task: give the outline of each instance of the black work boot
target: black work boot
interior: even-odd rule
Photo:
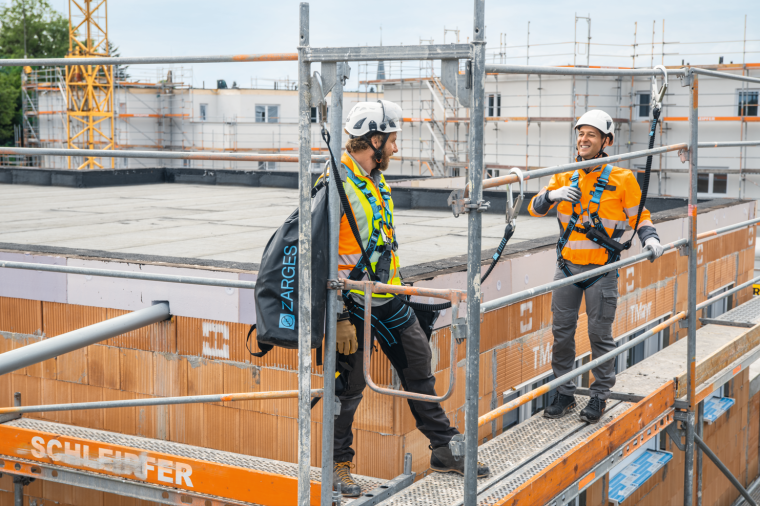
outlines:
[[[562,417],[576,407],[575,399],[573,395],[568,396],[557,392],[551,405],[544,409],[544,418],[557,419]]]
[[[432,470],[438,472],[455,472],[464,475],[464,457],[458,457],[458,461],[453,455],[449,447],[445,446],[435,448],[428,446],[432,451],[430,465]],[[478,461],[477,470],[477,478],[483,478],[490,476],[490,468],[485,464]]]
[[[355,466],[350,462],[334,462],[333,483],[333,489],[337,491],[337,484],[341,483],[341,495],[347,497],[359,497],[361,494],[361,488],[355,481],[352,476],[350,470]]]
[[[580,416],[581,420],[590,423],[598,423],[606,409],[606,401],[599,399],[598,395],[591,398],[587,406],[581,411]]]

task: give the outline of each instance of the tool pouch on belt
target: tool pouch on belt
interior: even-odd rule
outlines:
[[[385,250],[382,254],[379,260],[377,261],[375,270],[377,281],[384,284],[387,283],[390,276],[390,268],[391,264],[392,254],[390,250]]]
[[[607,250],[610,256],[616,258],[620,256],[622,252],[626,249],[624,244],[619,243],[597,229],[598,228],[591,227],[585,234],[588,239],[601,246]]]

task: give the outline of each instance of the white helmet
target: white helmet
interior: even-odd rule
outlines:
[[[347,117],[344,130],[352,138],[364,136],[373,132],[388,134],[395,132],[401,131],[402,109],[395,103],[385,100],[379,100],[376,102],[362,102],[358,103],[352,108]]]
[[[586,112],[580,117],[575,126],[576,130],[583,126],[591,126],[597,128],[604,135],[608,135],[612,141],[614,137],[613,128],[613,120],[610,115],[603,111],[598,109],[594,109]]]

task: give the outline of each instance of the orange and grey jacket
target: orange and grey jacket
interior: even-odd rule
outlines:
[[[620,242],[628,224],[632,228],[636,223],[638,208],[641,197],[641,191],[635,176],[630,170],[617,167],[613,167],[606,187],[601,198],[598,214],[609,237]],[[573,213],[573,205],[569,202],[564,201],[557,203],[549,200],[547,192],[571,185],[572,171],[552,176],[548,186],[544,187],[531,201],[529,207],[530,214],[536,217],[545,216],[552,207],[557,206],[557,218],[563,233]],[[577,265],[604,265],[607,261],[608,255],[606,250],[589,239],[582,232],[572,231],[567,244],[562,251],[562,255],[565,260]],[[581,205],[584,211],[577,225],[589,223],[588,209],[597,179],[601,173],[601,165],[587,173],[583,170],[578,171],[580,178],[577,185],[581,191]],[[659,238],[651,220],[649,211],[645,208],[642,213],[637,234],[642,244],[650,237]],[[581,209],[576,204],[576,210]]]

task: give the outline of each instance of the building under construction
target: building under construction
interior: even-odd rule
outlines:
[[[612,68],[519,66],[487,61],[484,31],[485,2],[474,0],[472,42],[413,46],[321,47],[309,41],[309,4],[300,4],[297,53],[185,57],[111,57],[94,47],[65,59],[3,61],[3,65],[63,67],[106,81],[125,65],[157,64],[156,78],[111,93],[114,114],[89,102],[80,120],[67,113],[72,99],[39,70],[27,71],[26,90],[38,114],[27,114],[24,146],[0,150],[12,166],[0,170],[0,194],[6,214],[0,246],[0,504],[366,505],[694,505],[758,504],[760,492],[760,299],[753,297],[757,210],[750,186],[738,183],[730,198],[716,198],[716,175],[736,173],[737,181],[752,181],[751,163],[760,143],[746,112],[737,116],[740,133],[699,128],[713,93],[760,82],[747,68]],[[327,158],[319,130],[330,129],[334,153],[341,149],[344,112],[366,95],[342,92],[350,66],[376,62],[421,62],[428,75],[396,83],[389,63],[375,89],[414,113],[405,121],[398,162],[391,174],[405,286],[352,282],[338,277],[337,259],[329,265],[327,293],[359,287],[366,292],[407,294],[420,303],[452,302],[439,316],[430,343],[438,398],[451,422],[464,436],[452,450],[465,461],[465,475],[430,473],[428,440],[416,427],[397,376],[384,354],[375,353],[365,374],[368,385],[354,424],[357,478],[364,495],[350,500],[332,492],[335,368],[336,297],[328,297],[323,366],[310,346],[311,328],[299,327],[299,348],[256,357],[254,290],[264,247],[272,233],[296,207],[301,215],[299,250],[308,250],[312,240],[309,190]],[[583,83],[614,114],[618,147],[607,160],[636,170],[650,156],[662,158],[647,206],[666,252],[654,262],[638,241],[618,261],[572,278],[553,280],[557,234],[555,217],[534,218],[514,207],[513,198],[528,197],[551,175],[593,166],[594,161],[568,163],[572,117],[566,106],[542,104],[534,125],[507,112],[513,103],[532,105],[536,92],[572,97]],[[617,350],[592,358],[585,305],[580,308],[574,372],[556,379],[552,371],[552,291],[600,272],[617,272],[619,297],[613,330]],[[189,89],[180,64],[298,60],[298,90]],[[594,366],[614,360],[618,379],[601,422],[590,425],[571,415],[554,421],[541,416],[553,388],[572,379],[587,396]],[[646,150],[638,92],[662,87],[666,76],[670,84],[660,145]],[[505,211],[518,230],[481,286],[481,275],[502,239]],[[235,112],[251,120],[245,143],[230,136]],[[310,320],[311,291],[302,287],[298,308],[299,321]],[[476,461],[488,462],[492,476],[476,480]],[[287,116],[296,120],[281,139],[272,139],[287,123],[268,120]],[[532,98],[513,99],[510,87],[527,85]],[[308,254],[297,260],[302,280],[312,271]],[[330,247],[337,252],[338,220],[329,224]],[[93,122],[60,141],[72,121]],[[710,191],[700,192],[704,165]],[[331,199],[333,217],[338,216],[338,199]],[[424,128],[431,142],[418,141]],[[312,396],[323,398],[310,410]],[[148,112],[135,110],[142,99]]]

